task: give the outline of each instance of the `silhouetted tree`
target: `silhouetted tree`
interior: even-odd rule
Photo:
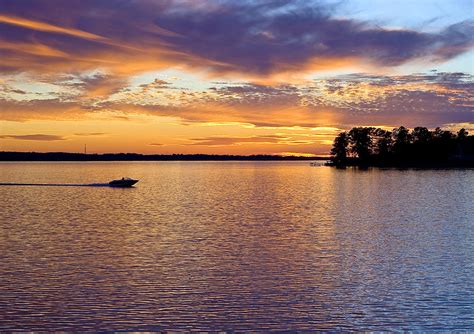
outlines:
[[[375,147],[376,145],[375,153],[382,159],[387,158],[390,154],[392,150],[393,146],[392,139],[391,140],[392,134],[392,132],[378,128],[372,131],[375,141]]]
[[[408,129],[402,126],[401,126],[398,128],[393,130],[392,135],[393,133],[394,142],[395,140],[394,145],[404,145],[409,144],[411,138]]]
[[[436,127],[433,133],[432,132],[432,137],[435,138],[441,138],[443,131],[440,127]]]
[[[373,145],[371,134],[374,128],[357,127],[350,130],[348,134],[351,153],[355,154],[362,162],[367,162],[371,154],[372,145]]]
[[[457,134],[457,139],[462,140],[466,138],[467,138],[468,134],[468,132],[463,128],[459,130]]]
[[[331,151],[333,163],[337,165],[353,164],[358,165],[399,165],[403,166],[410,165],[427,165],[474,166],[474,136],[469,136],[465,129],[461,129],[457,134],[437,128],[432,132],[425,127],[416,127],[410,132],[407,128],[400,126],[391,132],[379,128],[367,127],[356,127],[347,132],[342,132],[335,138],[333,147]]]
[[[332,159],[339,164],[343,163],[347,160],[348,146],[348,137],[346,132],[341,132],[334,140],[333,147],[331,150]]]
[[[408,153],[407,147],[408,147],[411,141],[411,136],[408,129],[403,126],[401,126],[398,128],[393,130],[392,135],[393,141],[393,151],[394,155],[400,158]]]
[[[414,143],[419,143],[423,144],[427,143],[431,140],[432,136],[431,132],[425,127],[415,127],[411,133],[411,137]]]

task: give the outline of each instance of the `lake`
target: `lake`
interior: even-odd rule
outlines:
[[[125,176],[141,179],[135,188],[15,186],[0,186],[0,331],[30,330],[95,331],[225,330],[229,331],[310,330],[421,330],[425,331],[474,330],[474,170],[365,170],[310,167],[307,162],[36,162],[32,163],[0,163],[0,182],[39,183],[98,183]]]

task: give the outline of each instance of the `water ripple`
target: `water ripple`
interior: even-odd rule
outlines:
[[[112,179],[119,175],[131,175],[142,180],[135,189],[121,189],[77,187],[3,187],[0,196],[0,331],[7,331],[221,331],[314,331],[386,330],[391,331],[474,331],[474,325],[474,178],[470,170],[422,171],[372,170],[364,171],[311,168],[305,163],[271,162],[211,162],[151,163],[61,163],[0,164],[1,182],[51,182],[50,177],[61,183],[86,183],[92,179]]]

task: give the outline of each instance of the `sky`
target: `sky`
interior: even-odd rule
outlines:
[[[474,133],[474,0],[329,0],[325,1],[301,0],[40,0],[0,0],[0,151],[83,152],[85,144],[89,153],[134,152],[149,154],[193,153],[234,154],[327,155],[337,133],[357,126],[375,126],[384,128],[425,126],[429,128],[441,127],[455,131],[463,127]]]

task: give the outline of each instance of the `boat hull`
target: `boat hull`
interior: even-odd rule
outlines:
[[[114,180],[110,182],[109,181],[109,186],[112,187],[131,187],[139,181],[137,180],[130,179],[127,179],[123,180]]]

